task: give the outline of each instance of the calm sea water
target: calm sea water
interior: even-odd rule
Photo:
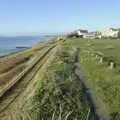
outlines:
[[[0,56],[8,55],[8,54],[19,51],[21,50],[16,48],[18,46],[26,46],[30,47],[40,42],[41,41],[45,40],[48,38],[37,36],[19,36],[15,37],[0,37]]]

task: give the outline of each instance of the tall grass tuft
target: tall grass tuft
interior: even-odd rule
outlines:
[[[70,53],[66,52],[66,50],[62,50],[56,57],[52,64],[49,66],[45,75],[44,79],[40,80],[38,84],[38,88],[35,96],[33,102],[34,106],[35,107],[31,110],[37,113],[36,120],[87,120],[89,116],[89,108],[88,103],[81,99],[83,95],[81,85],[81,83],[79,82],[74,74],[73,69],[73,58]]]

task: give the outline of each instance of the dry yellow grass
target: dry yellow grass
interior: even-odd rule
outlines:
[[[29,60],[32,55],[30,54],[26,54],[28,55],[17,55],[12,57],[8,59],[6,59],[0,62],[0,73],[4,73],[7,72],[11,69],[15,67],[15,66],[20,64],[21,63],[25,62],[25,61]]]
[[[11,56],[6,56],[5,58],[1,58],[0,61],[0,74],[3,73],[7,72],[13,68],[17,65],[18,65],[26,61],[27,61],[38,52],[43,49],[43,48],[49,46],[47,45],[37,45],[33,47],[34,48],[28,49],[26,50],[15,54],[9,55]]]
[[[10,71],[7,72],[0,75],[0,86],[5,84],[9,82],[9,79],[10,81],[13,77],[18,75],[25,67],[25,66],[26,65],[22,64],[18,66],[17,66]]]

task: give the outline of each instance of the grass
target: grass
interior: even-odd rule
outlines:
[[[27,61],[32,57],[32,53],[30,52],[28,52],[24,51],[26,52],[22,52],[12,55],[13,56],[8,56],[8,59],[7,57],[5,58],[0,59],[0,90],[2,90],[4,86],[4,85],[9,84],[9,83],[14,77],[18,75],[25,69]]]
[[[104,57],[104,61],[106,61],[111,62],[111,61],[115,63],[115,66],[119,72],[120,68],[120,56],[118,51],[120,50],[120,41],[118,40],[103,40],[101,41],[91,41],[92,43],[92,45],[96,51],[100,51],[104,54],[103,59]]]
[[[6,56],[5,58],[1,58],[0,61],[0,74],[7,72],[8,72],[13,68],[18,65],[27,61],[43,48],[44,48],[44,45],[42,45],[36,46],[38,45],[34,46],[33,48],[25,50],[21,52],[19,52],[15,54],[9,55],[11,56]]]
[[[88,81],[91,87],[95,89],[99,98],[102,99],[103,103],[105,104],[107,109],[108,109],[110,114],[114,117],[114,120],[119,120],[120,118],[120,95],[119,97],[120,89],[120,76],[119,72],[115,69],[109,69],[109,68],[108,64],[99,64],[99,59],[101,58],[96,58],[94,53],[97,51],[103,53],[103,57],[108,59],[106,60],[108,61],[112,59],[110,58],[114,58],[114,61],[116,61],[119,59],[120,55],[119,56],[120,45],[120,41],[118,40],[91,40],[73,39],[68,39],[66,43],[68,45],[74,48],[76,47],[80,47],[81,51],[80,55],[81,57],[81,61],[80,61],[83,67],[88,79]],[[117,67],[119,67],[119,65],[120,61],[118,61]],[[108,46],[108,45],[112,46],[110,49]]]
[[[108,65],[104,64],[99,64],[99,58],[95,58],[96,52],[103,53],[104,57],[108,59],[109,61],[109,57],[114,57],[115,59],[119,58],[119,54],[115,52],[117,52],[119,48],[119,41],[109,40],[103,41],[105,40],[87,40],[77,39],[73,38],[75,39],[69,39],[62,45],[67,46],[67,49],[65,49],[57,55],[55,60],[52,63],[47,70],[47,73],[45,73],[45,77],[41,80],[39,81],[38,86],[37,92],[33,101],[33,106],[34,106],[31,111],[33,112],[34,118],[38,119],[47,120],[85,120],[89,119],[90,114],[89,107],[87,102],[82,100],[83,93],[80,82],[79,82],[74,74],[73,69],[74,50],[78,47],[80,47],[81,52],[80,53],[81,59],[81,63],[86,74],[88,81],[89,85],[93,88],[94,88],[97,94],[97,97],[101,99],[109,112],[109,113],[114,119],[115,120],[119,120],[120,116],[120,99],[119,95],[120,89],[119,90],[120,83],[119,81],[120,77],[119,72],[114,69],[112,70],[108,69]]]
[[[88,120],[90,116],[90,112],[88,103],[83,99],[83,91],[81,87],[81,84],[76,77],[74,73],[74,51],[77,47],[80,47],[80,51],[81,63],[84,71],[87,77],[88,82],[91,88],[93,88],[97,94],[97,97],[103,101],[103,103],[111,116],[112,116],[114,120],[119,120],[120,118],[120,95],[119,97],[120,89],[120,75],[118,70],[114,69],[109,69],[109,68],[108,64],[103,64],[105,63],[99,64],[100,57],[96,58],[96,53],[102,56],[103,57],[105,62],[107,61],[107,62],[111,61],[115,62],[117,67],[119,68],[119,60],[120,56],[118,50],[119,52],[120,46],[120,41],[116,40],[88,40],[90,39],[85,40],[77,38],[73,38],[71,39],[67,39],[65,43],[62,44],[62,46],[66,46],[60,51],[59,51],[55,57],[54,61],[48,67],[46,72],[42,72],[44,73],[37,76],[38,81],[36,94],[32,100],[29,106],[27,106],[28,112],[23,111],[23,116],[27,116],[23,119],[28,120],[38,120],[36,119],[45,120]],[[12,63],[14,64],[10,64],[13,66],[17,64],[17,62]],[[39,50],[39,46],[38,48],[33,50]],[[22,59],[23,60],[24,56]]]
[[[32,119],[49,120],[88,120],[90,114],[89,112],[89,108],[88,103],[81,99],[83,94],[82,91],[81,84],[76,77],[73,71],[73,63],[74,57],[73,51],[67,49],[62,49],[62,51],[58,53],[53,62],[49,66],[45,75],[43,79],[39,78],[39,82],[37,86],[37,92],[33,100],[33,107],[30,113]],[[68,51],[70,52],[65,52]]]
[[[24,62],[25,62],[30,59],[31,55],[32,54],[20,55],[19,54],[15,56],[10,58],[11,59],[2,60],[4,61],[0,62],[0,73],[4,73],[10,71],[10,69],[11,69],[20,64]]]
[[[36,54],[41,50],[42,53],[42,48],[45,46],[36,46],[31,49],[28,49],[24,51],[14,54],[13,54],[9,56],[4,57],[6,58],[1,58],[0,61],[0,89],[2,89],[2,86],[6,84],[16,76],[20,74],[20,72],[22,72],[25,68],[27,66],[32,63],[28,63],[30,62],[28,61],[32,62],[29,60],[31,60],[33,56],[34,57],[35,54],[33,53],[37,53]]]
[[[0,75],[0,87],[5,84],[9,83],[9,82],[13,77],[18,75],[22,70],[23,72],[23,70],[25,67],[24,63],[22,64],[21,64],[17,66],[11,70],[7,72]]]

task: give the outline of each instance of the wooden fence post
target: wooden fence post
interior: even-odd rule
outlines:
[[[114,62],[110,62],[110,67],[108,68],[113,69],[115,65]]]
[[[80,48],[77,48],[76,51],[75,62],[80,62]]]
[[[102,64],[103,62],[103,57],[101,57],[99,63]]]

